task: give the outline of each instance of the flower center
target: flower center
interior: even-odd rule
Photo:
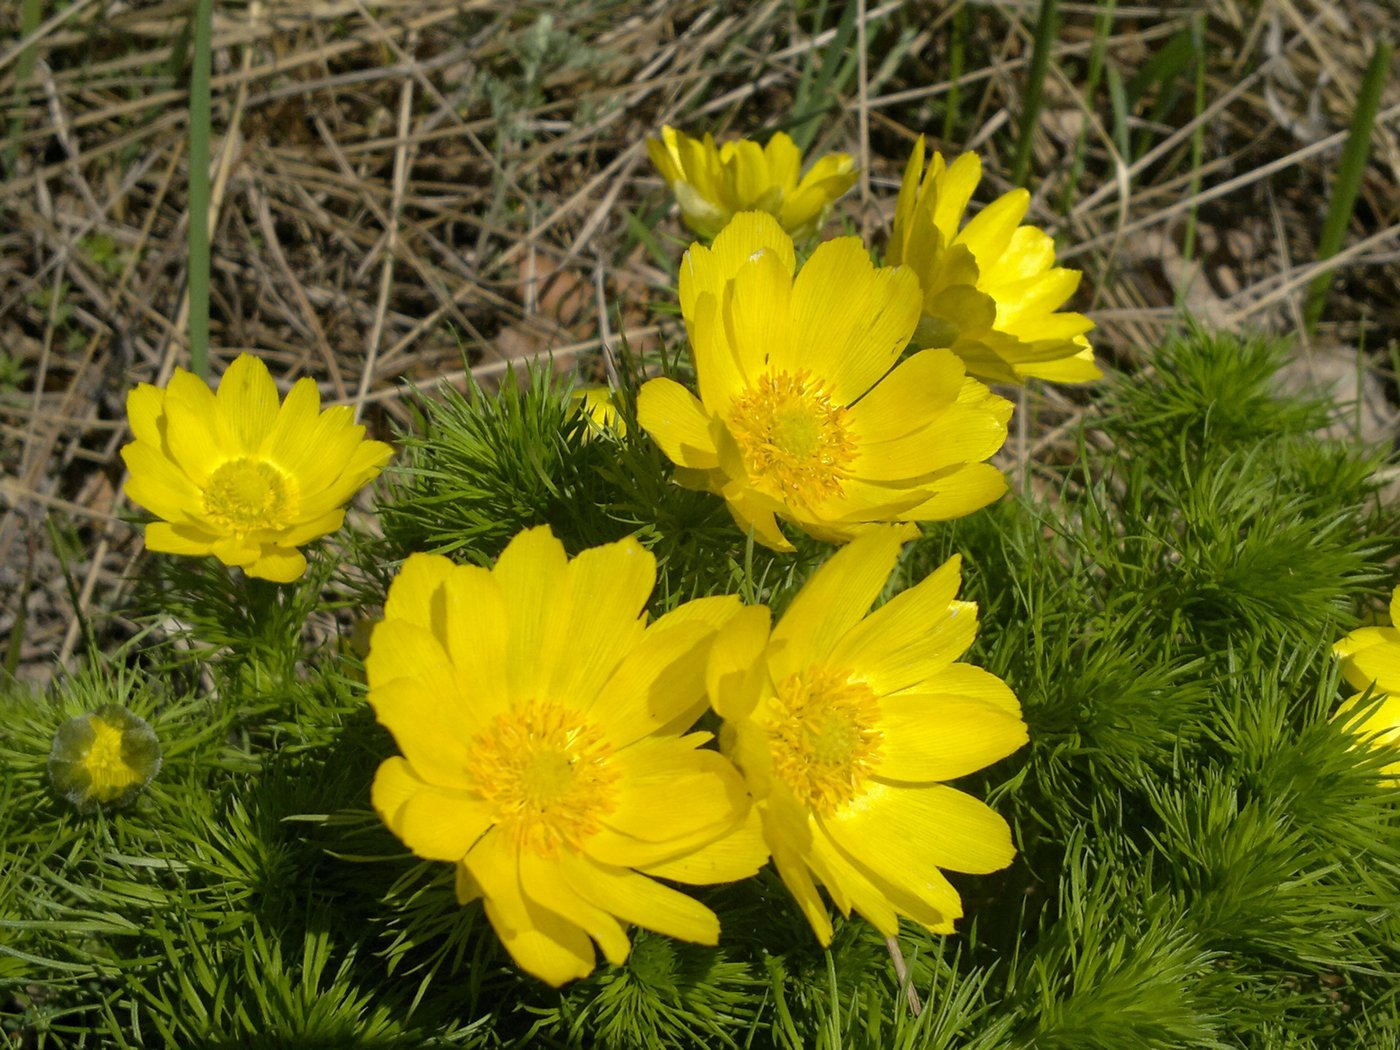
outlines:
[[[864,682],[848,681],[849,674],[816,667],[790,676],[777,686],[777,696],[770,703],[768,733],[774,775],[788,785],[798,799],[825,816],[831,814],[860,795],[879,758],[882,735],[877,726],[881,712],[875,694]]]
[[[96,716],[89,718],[89,724],[95,735],[82,763],[91,778],[90,795],[98,801],[110,801],[120,795],[128,788],[144,779],[142,775],[131,767],[122,757],[123,730]]]
[[[764,373],[755,386],[736,398],[728,425],[751,476],[776,496],[811,505],[841,493],[841,482],[857,450],[847,425],[848,409],[833,402],[829,393],[804,370],[797,373],[779,372]]]
[[[212,523],[228,531],[244,533],[262,529],[277,529],[285,526],[293,516],[297,501],[294,481],[270,462],[240,457],[224,463],[213,472],[204,491],[204,513]]]
[[[533,700],[519,709],[498,715],[476,739],[467,771],[476,790],[495,811],[496,822],[521,847],[546,857],[557,856],[563,846],[578,850],[586,839],[600,829],[602,818],[615,808],[614,786],[620,775],[611,762],[612,748],[598,727],[559,705]]]

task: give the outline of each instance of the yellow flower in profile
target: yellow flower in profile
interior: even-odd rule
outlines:
[[[925,145],[922,135],[915,145],[903,175],[888,253],[888,263],[908,265],[917,275],[923,291],[923,315],[914,339],[917,346],[951,348],[965,361],[969,373],[990,382],[1021,383],[1027,376],[1064,382],[1084,382],[1102,377],[1085,334],[1094,326],[1083,314],[1059,311],[1079,286],[1081,272],[1054,266],[1054,239],[1037,227],[1020,224],[1029,207],[1029,193],[1019,188],[1003,195],[962,226],[963,215],[981,176],[980,158],[969,152],[947,165],[937,151],[923,173]]]
[[[90,812],[102,806],[121,806],[131,801],[155,776],[161,765],[159,742],[148,723],[125,707],[107,703],[95,711],[68,720],[61,725],[54,737],[48,768],[53,786],[82,812]]]
[[[388,444],[364,439],[364,427],[354,423],[352,409],[342,405],[321,412],[319,392],[312,378],[299,379],[282,404],[266,366],[255,357],[242,353],[226,370],[215,393],[194,374],[178,368],[166,389],[143,383],[131,391],[126,404],[134,441],[121,450],[130,475],[125,488],[126,496],[161,519],[146,526],[145,545],[153,551],[196,556],[213,555],[226,565],[241,567],[248,575],[285,583],[301,577],[308,563],[297,547],[340,528],[346,503],[380,471],[393,453]]]
[[[730,141],[717,146],[709,132],[698,140],[664,125],[660,139],[648,139],[647,148],[651,160],[676,197],[686,224],[700,237],[713,240],[736,213],[757,209],[773,215],[787,232],[797,238],[807,238],[817,231],[830,205],[849,190],[858,178],[852,156],[842,153],[823,156],[801,177],[802,153],[787,134],[777,131],[763,147],[748,139]]]
[[[1358,628],[1333,646],[1334,654],[1342,659],[1341,669],[1346,682],[1362,692],[1347,699],[1340,705],[1333,717],[1348,723],[1348,729],[1371,744],[1400,745],[1400,629],[1393,625],[1400,622],[1400,586],[1393,590],[1390,603],[1391,626],[1374,626]],[[1384,767],[1383,773],[1400,778],[1400,760]],[[1367,689],[1372,690],[1372,696],[1363,700]]]
[[[877,522],[944,520],[968,514],[1000,497],[1006,486],[1001,472],[983,461],[1003,445],[1012,405],[966,377],[961,361],[948,349],[925,350],[899,362],[919,316],[918,281],[907,268],[876,268],[858,237],[824,241],[796,276],[794,244],[771,216],[747,211],[727,226],[711,248],[693,244],[682,262],[678,292],[697,374],[699,400],[671,379],[652,379],[638,394],[638,420],[679,468],[678,481],[722,495],[739,525],[772,549],[792,550],[775,520],[781,516],[818,538],[843,543]]]
[[[805,585],[770,635],[766,608],[747,607],[722,630],[712,650],[707,676],[711,703],[725,721],[721,739],[749,784],[775,866],[823,945],[831,943],[832,926],[818,882],[845,916],[855,909],[887,937],[897,933],[899,917],[908,917],[934,932],[949,933],[962,913],[960,897],[939,869],[983,874],[1006,867],[1015,855],[1007,823],[986,804],[943,783],[983,768],[1025,745],[1028,736],[1016,698],[1002,680],[974,666],[953,662],[969,647],[976,633],[976,605],[954,600],[961,579],[957,557],[867,616],[897,560],[902,541],[917,533],[908,527],[882,527],[838,551]]]
[[[418,857],[456,863],[458,900],[482,899],[486,916],[521,968],[555,986],[588,974],[595,965],[594,940],[611,963],[621,964],[631,949],[624,922],[702,944],[716,944],[719,922],[710,910],[652,877],[702,884],[743,879],[767,858],[742,780],[726,757],[702,748],[711,734],[686,732],[705,708],[704,673],[713,635],[739,608],[734,596],[693,600],[647,625],[644,608],[655,584],[655,559],[633,539],[585,550],[571,561],[546,526],[520,533],[491,568],[455,565],[441,555],[410,555],[389,591],[384,620],[375,628],[366,664],[369,702],[402,751],[379,766],[371,801],[387,825]]]

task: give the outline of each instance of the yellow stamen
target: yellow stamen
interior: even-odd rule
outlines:
[[[90,797],[99,802],[113,801],[130,787],[144,780],[144,776],[128,764],[122,757],[123,730],[94,715],[89,718],[89,725],[94,733],[94,739],[81,763],[91,778]]]
[[[265,461],[239,457],[223,464],[214,471],[204,492],[203,511],[212,523],[229,532],[244,533],[262,529],[275,529],[285,527],[295,515],[297,496],[295,481],[274,465]]]
[[[557,704],[533,701],[519,709],[498,715],[474,741],[473,754],[467,770],[477,792],[495,809],[496,823],[522,847],[542,856],[555,857],[564,846],[576,850],[601,827],[602,818],[615,808],[614,786],[620,774],[611,764],[612,748],[596,725]]]
[[[773,495],[811,506],[841,493],[841,483],[857,450],[847,423],[848,409],[833,402],[830,393],[806,371],[767,373],[735,400],[728,425],[751,477]]]
[[[817,667],[790,676],[777,686],[777,695],[771,702],[767,726],[774,776],[786,783],[800,801],[827,816],[861,795],[879,757],[882,734],[877,727],[881,713],[876,696],[866,683],[848,680],[850,674]]]

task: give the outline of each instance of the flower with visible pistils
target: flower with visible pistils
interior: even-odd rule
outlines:
[[[1333,651],[1342,661],[1341,668],[1344,679],[1354,688],[1363,691],[1342,702],[1332,718],[1346,722],[1350,732],[1372,744],[1400,745],[1400,627],[1400,585],[1392,591],[1389,609],[1392,625],[1360,627],[1333,645]],[[1389,776],[1400,777],[1400,760],[1385,766],[1383,771]],[[1368,699],[1365,692],[1372,689],[1372,694]]]
[[[670,378],[650,379],[638,394],[638,420],[678,468],[677,481],[723,495],[738,525],[775,550],[793,549],[775,521],[781,516],[820,539],[843,543],[878,522],[944,520],[971,513],[998,498],[1007,488],[1001,471],[983,462],[1004,444],[1011,404],[965,376],[962,362],[948,349],[925,350],[899,361],[919,316],[918,282],[907,268],[876,268],[858,237],[824,241],[797,274],[793,242],[770,215],[746,211],[726,227],[711,248],[693,244],[681,263],[680,303],[695,363],[699,400]]]
[[[950,932],[963,911],[959,895],[938,869],[985,874],[1006,867],[1015,855],[1007,823],[986,804],[944,783],[983,768],[1025,745],[1028,733],[1015,695],[1000,679],[972,665],[956,662],[976,636],[976,605],[954,600],[960,582],[958,558],[867,615],[895,566],[902,541],[918,533],[908,527],[880,527],[841,549],[810,578],[771,633],[766,607],[745,608],[721,630],[711,654],[706,680],[712,705],[725,721],[720,740],[748,781],[775,866],[823,945],[830,944],[833,925],[816,888],[819,881],[844,915],[857,910],[887,937],[897,933],[899,917],[908,917],[934,932]]]
[[[515,536],[491,570],[425,554],[411,555],[394,581],[366,663],[370,704],[403,753],[382,763],[372,789],[372,803],[390,829],[419,857],[455,863],[459,901],[482,899],[487,918],[520,968],[556,986],[592,972],[595,941],[610,962],[620,964],[631,950],[625,922],[704,945],[717,943],[719,924],[711,910],[653,877],[704,885],[754,874],[767,857],[741,778],[724,755],[704,747],[711,734],[686,732],[705,708],[704,673],[712,637],[740,605],[732,595],[691,601],[647,625],[644,608],[655,584],[655,558],[632,539],[585,550],[572,560],[546,526]]]
[[[163,519],[146,525],[145,544],[151,551],[214,557],[253,576],[288,583],[303,575],[308,564],[298,547],[341,528],[345,504],[379,473],[392,454],[390,445],[367,439],[347,405],[321,411],[318,388],[310,377],[297,381],[282,404],[266,366],[255,357],[242,353],[225,371],[216,393],[194,374],[177,368],[166,389],[143,383],[130,392],[126,406],[134,440],[120,450],[130,473],[125,489],[128,498]]]
[[[1031,200],[1025,189],[1015,189],[994,201],[963,226],[963,215],[982,174],[978,156],[966,153],[948,165],[937,151],[924,173],[924,138],[919,137],[903,174],[886,262],[909,266],[918,277],[923,293],[923,312],[913,340],[920,347],[949,347],[964,360],[969,374],[990,382],[1021,383],[1029,376],[1063,382],[1084,382],[1102,377],[1085,334],[1094,326],[1083,314],[1059,311],[1080,284],[1081,271],[1054,266],[1054,239],[1037,227],[1021,224]]]
[[[789,234],[801,240],[816,233],[830,205],[850,189],[858,177],[852,157],[842,152],[821,157],[805,175],[800,175],[802,161],[801,152],[787,134],[777,131],[762,148],[752,140],[729,141],[717,146],[710,133],[698,140],[665,125],[660,138],[646,141],[649,156],[677,199],[685,222],[701,238],[713,239],[738,212],[756,210],[772,214]]]

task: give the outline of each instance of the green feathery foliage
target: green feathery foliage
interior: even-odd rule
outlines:
[[[964,596],[980,603],[980,635],[968,658],[1007,680],[1023,703],[1031,745],[959,785],[990,801],[1016,829],[1018,860],[995,876],[954,877],[968,914],[953,937],[903,927],[901,978],[884,941],[864,920],[837,921],[833,946],[822,950],[774,873],[696,893],[723,922],[718,950],[635,931],[631,958],[557,991],[519,973],[475,904],[457,905],[451,866],[410,857],[369,808],[369,782],[394,745],[363,701],[363,633],[400,559],[419,549],[486,564],[520,528],[547,521],[572,551],[635,533],[660,560],[656,613],[696,595],[732,592],[782,608],[828,550],[810,540],[785,558],[752,546],[715,497],[679,488],[633,416],[631,373],[618,397],[625,435],[589,428],[562,385],[542,374],[498,394],[421,396],[418,423],[379,507],[384,534],[352,533],[317,555],[304,581],[278,588],[201,561],[154,558],[128,614],[141,628],[120,653],[97,657],[42,696],[11,682],[0,693],[0,1030],[32,1047],[840,1047],[913,1049],[1385,1047],[1400,1040],[1400,818],[1394,785],[1380,773],[1397,751],[1363,746],[1331,719],[1341,693],[1330,648],[1393,584],[1394,517],[1376,498],[1378,455],[1316,435],[1337,408],[1273,393],[1282,346],[1190,332],[1162,349],[1148,370],[1110,384],[1082,431],[1077,459],[1048,478],[1044,491],[929,530],[909,551],[888,594],[920,579],[955,551],[964,555]],[[60,724],[109,703],[149,721],[164,754],[160,775],[127,806],[83,815],[50,787],[46,760]]]

